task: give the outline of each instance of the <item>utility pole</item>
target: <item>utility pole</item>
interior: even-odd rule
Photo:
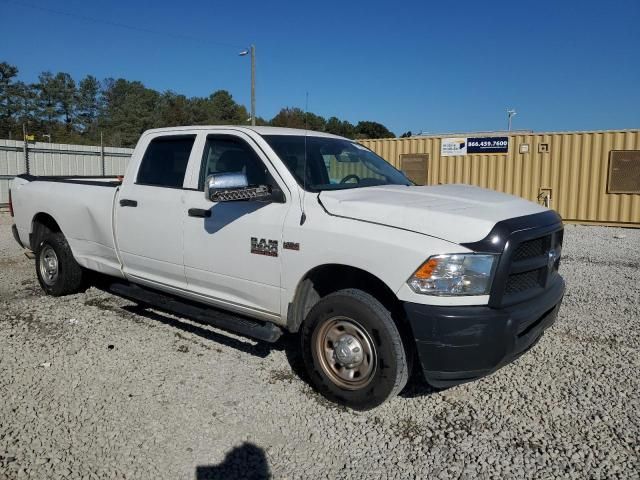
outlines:
[[[105,177],[105,161],[104,148],[103,137],[103,133],[101,130],[100,135],[100,148],[101,168],[101,176]]]
[[[254,126],[256,125],[255,97],[255,45],[251,44],[249,49],[245,49],[238,54],[242,56],[250,55],[251,61],[251,125]]]
[[[23,123],[23,154],[24,156],[26,173],[29,174],[30,172],[29,166],[28,149],[27,132],[25,123]]]
[[[252,126],[256,126],[255,95],[255,46],[252,44],[250,48],[251,50],[251,122]]]

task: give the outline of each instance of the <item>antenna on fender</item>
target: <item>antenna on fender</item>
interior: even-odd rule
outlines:
[[[301,226],[306,222],[305,202],[307,178],[307,145],[308,123],[308,99],[309,95],[307,91],[306,93],[304,119],[305,132],[304,137],[304,152],[303,175],[303,190],[301,200],[301,213],[300,224]]]

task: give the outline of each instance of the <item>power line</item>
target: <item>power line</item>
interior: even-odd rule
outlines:
[[[238,45],[215,41],[207,40],[189,35],[162,32],[151,29],[126,24],[97,18],[65,11],[54,9],[33,4],[26,2],[22,2],[14,0],[3,0],[4,2],[53,14],[65,16],[85,21],[136,31],[159,36],[163,36],[178,39],[214,45],[222,46],[235,49],[247,47],[244,45]]]

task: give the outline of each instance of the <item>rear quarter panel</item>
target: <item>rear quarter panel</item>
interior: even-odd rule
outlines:
[[[49,215],[56,221],[67,240],[78,263],[84,267],[112,275],[122,276],[115,246],[113,232],[113,205],[119,188],[71,182],[29,181],[16,177],[11,186],[15,216],[14,218],[22,244],[29,246],[29,235],[33,232],[34,218],[41,213]]]

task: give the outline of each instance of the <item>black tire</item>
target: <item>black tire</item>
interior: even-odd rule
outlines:
[[[366,410],[376,407],[400,392],[407,382],[409,374],[408,354],[399,331],[389,310],[371,295],[358,289],[344,289],[324,297],[311,309],[301,329],[303,359],[312,385],[323,395],[330,400],[357,410]],[[361,347],[364,354],[363,359],[348,351],[352,344],[354,353]],[[340,363],[340,353],[343,359],[354,360],[354,363]],[[331,366],[329,358],[335,359],[335,363]],[[349,375],[354,375],[353,379],[344,379]],[[373,358],[368,361],[362,360],[368,356]],[[347,354],[343,349],[347,342]],[[356,367],[350,368],[359,361]]]
[[[57,296],[61,296],[76,293],[81,290],[83,283],[83,269],[75,260],[69,245],[61,232],[48,232],[46,233],[38,246],[36,253],[35,264],[38,280],[42,288],[48,295]],[[51,262],[51,258],[55,258],[55,275],[51,274],[54,269]],[[45,264],[51,267],[48,271]]]

